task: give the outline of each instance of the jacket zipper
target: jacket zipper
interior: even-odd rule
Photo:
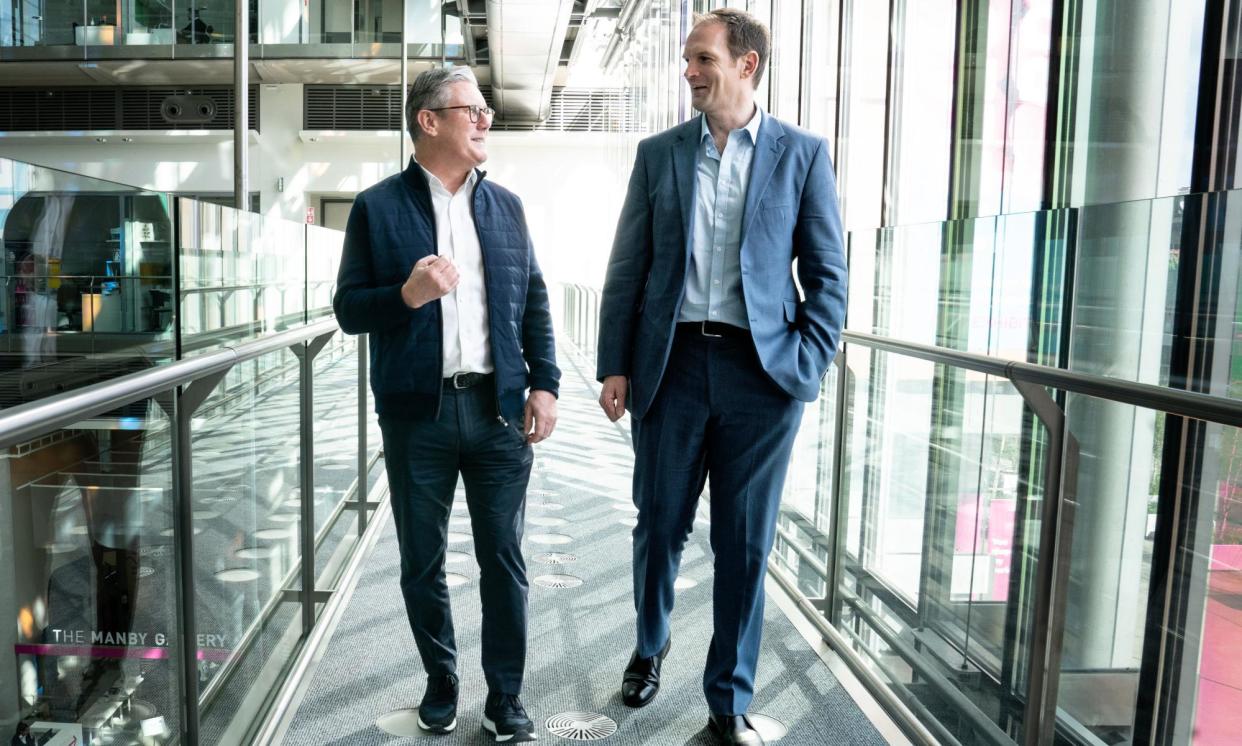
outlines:
[[[438,345],[437,363],[439,372],[437,379],[437,394],[433,420],[438,421],[442,409],[444,369],[443,354],[444,345],[443,318],[443,307],[441,298],[436,300],[437,321],[441,328],[441,333],[437,335]],[[434,203],[430,193],[430,183],[427,184],[428,191],[427,196],[428,202],[431,206],[430,224],[433,237],[432,250],[433,255],[439,256],[438,235]],[[422,175],[425,181],[426,176]]]
[[[471,193],[470,213],[477,236],[482,236],[479,228],[475,206],[478,192],[486,175],[486,171],[478,171],[479,176]],[[496,419],[503,427],[508,427],[508,423],[501,412],[500,403],[499,376],[494,374],[493,378]],[[487,259],[481,238],[479,241],[484,285],[489,302],[491,297],[491,288],[488,280]],[[495,338],[493,313],[488,308],[489,344],[493,346],[492,350],[494,370],[496,358],[493,342]]]

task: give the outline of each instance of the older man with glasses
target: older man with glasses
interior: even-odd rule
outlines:
[[[534,741],[534,726],[519,700],[526,656],[528,582],[521,547],[526,491],[533,459],[532,445],[548,437],[554,428],[560,372],[556,364],[547,290],[532,248],[521,203],[513,193],[485,180],[486,141],[493,115],[468,68],[424,71],[412,84],[405,113],[416,154],[405,170],[358,194],[349,217],[334,306],[342,330],[371,335],[371,383],[379,417],[401,559],[401,587],[411,628],[429,681],[419,708],[419,725],[430,733],[449,733],[457,727],[458,676],[457,653],[444,568],[448,520],[459,473],[464,483],[478,565],[482,612],[482,666],[488,690],[482,725],[499,742]]]

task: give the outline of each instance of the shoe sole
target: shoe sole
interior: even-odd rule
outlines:
[[[495,723],[484,715],[482,723],[483,729],[491,735],[495,741],[499,743],[512,742],[529,742],[536,741],[537,737],[535,733],[522,731],[514,734],[499,734]]]
[[[729,744],[730,740],[724,732],[717,728],[715,722],[709,719],[707,729],[715,741],[719,744]],[[758,739],[750,742],[759,746],[766,746],[766,742],[763,741],[761,736],[758,736]]]
[[[424,731],[436,734],[446,734],[451,732],[457,727],[457,719],[455,718],[446,726],[430,726],[425,723],[419,715],[418,720],[418,726]]]

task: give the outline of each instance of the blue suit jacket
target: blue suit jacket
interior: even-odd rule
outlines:
[[[758,133],[743,216],[740,255],[743,294],[754,343],[764,369],[774,382],[794,398],[812,402],[818,395],[819,383],[835,355],[845,314],[847,273],[836,191],[826,140],[765,114]],[[631,389],[628,403],[635,417],[643,417],[655,397],[668,357],[684,292],[691,253],[691,223],[696,185],[696,157],[700,146],[701,120],[696,118],[640,142],[609,263],[601,306],[596,376],[628,375]],[[794,274],[805,296],[800,298]]]

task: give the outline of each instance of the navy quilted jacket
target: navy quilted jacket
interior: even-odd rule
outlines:
[[[357,195],[349,217],[333,306],[339,323],[345,333],[370,333],[371,383],[378,415],[396,419],[432,419],[438,417],[442,384],[442,325],[439,299],[413,310],[403,302],[400,290],[417,260],[437,251],[436,228],[428,183],[422,169],[412,160],[403,173],[387,178]],[[486,181],[481,171],[472,198],[472,210],[482,252],[489,317],[489,333],[500,417],[517,422],[523,415],[526,388],[558,393],[560,374],[556,361],[547,290],[532,247],[520,200],[512,192]]]

